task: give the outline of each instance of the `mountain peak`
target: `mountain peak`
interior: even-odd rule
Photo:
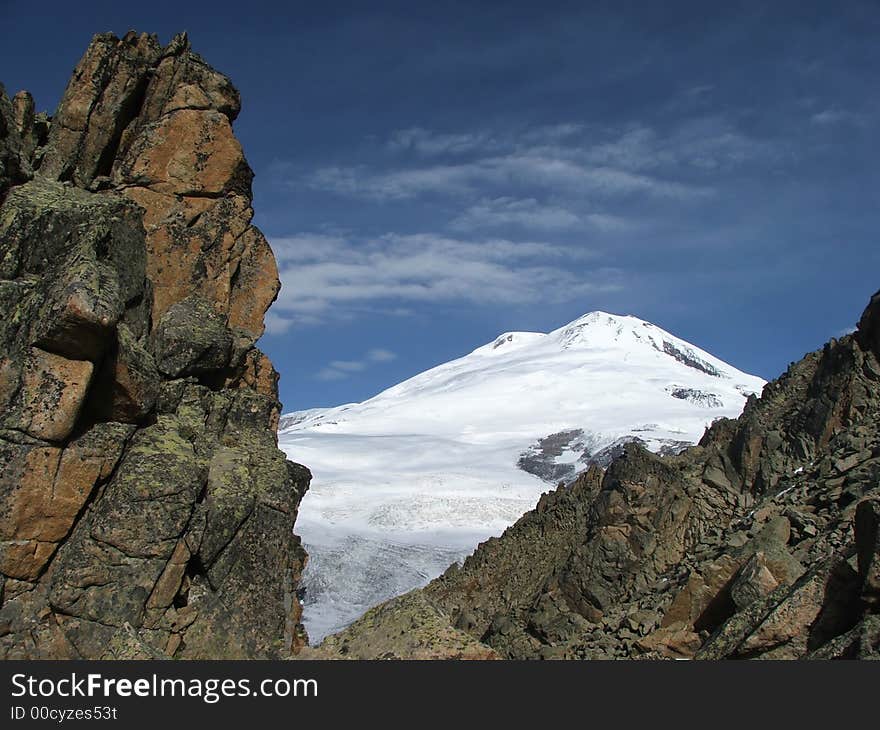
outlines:
[[[496,355],[505,354],[537,342],[548,337],[545,333],[521,331],[503,332],[491,342],[475,350],[474,354],[479,353],[485,355]]]
[[[567,347],[577,343],[599,346],[615,341],[627,331],[631,331],[641,326],[653,326],[633,316],[616,315],[602,311],[592,311],[552,332],[561,342],[563,347]]]

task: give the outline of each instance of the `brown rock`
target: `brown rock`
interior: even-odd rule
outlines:
[[[24,430],[35,437],[49,441],[62,441],[71,433],[83,403],[93,373],[93,364],[88,361],[71,360],[32,347],[25,361],[20,398]]]
[[[22,140],[18,125],[19,113],[7,96],[4,87],[0,83],[0,203],[2,203],[10,187],[24,182],[30,177],[31,171],[29,156],[26,149],[26,143]]]
[[[729,612],[729,596],[724,595],[723,591],[742,563],[728,555],[723,555],[717,560],[708,564],[700,573],[692,572],[684,588],[677,594],[661,621],[661,627],[667,627],[677,624],[702,627],[721,623]]]
[[[500,658],[494,650],[478,642],[468,634],[453,627],[447,615],[420,592],[415,591],[400,596],[369,611],[347,630],[327,638],[317,649],[304,649],[298,657],[304,659],[447,659],[482,660]]]
[[[54,553],[57,546],[55,543],[44,543],[37,540],[12,540],[0,542],[0,572],[12,578],[27,581],[32,581],[38,578],[42,569]]]
[[[125,178],[162,195],[178,195],[186,197],[203,197],[218,196],[249,182],[250,171],[246,167],[241,147],[232,132],[231,124],[225,115],[211,110],[182,109],[163,116],[137,139],[129,150],[123,173]]]
[[[148,275],[153,282],[153,309],[155,322],[173,305],[195,292],[217,305],[219,311],[228,315],[230,326],[245,331],[253,344],[263,332],[263,315],[275,297],[279,286],[274,258],[262,234],[251,226],[250,189],[252,174],[230,126],[240,107],[239,96],[228,80],[190,52],[186,35],[178,36],[163,50],[154,36],[130,34],[120,40],[108,34],[97,36],[78,66],[58,109],[40,174],[55,179],[71,179],[83,187],[91,187],[100,176],[144,208],[148,253]]]
[[[269,358],[257,348],[252,348],[246,355],[241,374],[234,380],[227,381],[227,385],[240,388],[242,384],[260,393],[273,397],[277,397],[279,375]]]
[[[64,449],[46,446],[8,445],[4,448],[3,473],[0,488],[5,508],[0,515],[0,538],[5,546],[0,572],[22,580],[35,580],[58,545],[68,534],[97,482],[108,477],[121,453],[128,431],[115,425],[101,426],[72,442]]]
[[[656,653],[667,658],[691,658],[698,650],[703,642],[697,633],[693,631],[693,626],[681,622],[677,622],[658,629],[646,637],[639,639],[636,643],[640,650],[647,653]]]
[[[822,608],[825,592],[825,581],[822,575],[817,574],[795,589],[779,604],[770,613],[750,634],[742,644],[737,652],[741,655],[761,654],[771,658],[797,658],[806,654],[810,627],[816,620]]]
[[[147,609],[165,608],[169,607],[180,588],[191,553],[185,540],[181,540],[175,548],[164,570],[157,581],[146,604]]]
[[[94,37],[85,54],[77,65],[53,120],[48,142],[48,149],[40,169],[42,175],[60,180],[71,180],[80,187],[88,188],[96,176],[109,174],[122,135],[142,101],[149,70],[160,54],[161,48],[155,36],[129,34],[120,40],[108,32]]]
[[[766,563],[764,553],[759,551],[753,555],[742,568],[734,581],[730,591],[733,600],[738,610],[742,610],[753,602],[769,595],[779,584]]]

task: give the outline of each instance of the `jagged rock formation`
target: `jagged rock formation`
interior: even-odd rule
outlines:
[[[286,657],[304,642],[295,590],[306,558],[292,525],[311,475],[277,450],[277,372],[254,344],[263,332],[263,316],[280,288],[274,258],[263,235],[251,225],[251,172],[230,126],[241,106],[233,85],[191,51],[185,34],[163,48],[154,36],[130,33],[120,40],[109,33],[96,36],[78,65],[52,120],[34,113],[32,98],[23,92],[10,101],[0,89],[0,281],[0,470],[0,656],[7,658]]]
[[[423,589],[380,608],[314,650],[319,656],[353,658],[367,646],[370,656],[407,657],[416,650],[400,636],[407,625],[406,605],[430,606],[434,623],[461,631],[507,658],[880,658],[880,315],[880,292],[870,302],[855,334],[833,341],[797,363],[748,403],[740,419],[719,421],[709,429],[699,445],[663,458],[633,443],[604,471],[595,465],[573,483],[548,494],[501,537],[482,544],[474,554]],[[443,657],[446,634],[422,635],[417,652]]]

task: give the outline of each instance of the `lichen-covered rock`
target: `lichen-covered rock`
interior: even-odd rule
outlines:
[[[153,36],[131,34],[120,40],[109,34],[96,36],[76,70],[47,134],[28,94],[0,98],[0,303],[5,313],[0,330],[0,658],[248,658],[289,656],[305,643],[296,589],[307,557],[293,531],[298,505],[309,484],[309,471],[287,461],[277,447],[277,372],[253,345],[278,286],[272,254],[261,234],[250,226],[250,171],[230,127],[240,103],[231,83],[192,53],[183,35],[163,49]]]
[[[97,483],[112,472],[132,429],[121,424],[105,423],[96,426],[85,434],[73,440],[63,449],[33,440],[0,440],[0,462],[2,469],[0,480],[0,495],[4,507],[0,519],[0,550],[3,556],[0,560],[0,574],[31,582],[39,576],[61,541],[65,540]]]
[[[230,82],[191,51],[186,34],[179,35],[164,49],[153,35],[131,33],[120,40],[111,34],[97,35],[73,75],[53,121],[38,174],[50,180],[69,180],[86,189],[115,189],[144,209],[148,274],[152,284],[154,324],[176,303],[195,293],[228,317],[229,326],[246,334],[250,346],[263,334],[263,315],[279,289],[275,259],[263,235],[251,225],[251,171],[231,128],[240,108],[239,95]]]
[[[152,338],[152,349],[159,369],[164,376],[173,378],[188,375],[200,375],[222,370],[229,366],[233,341],[232,334],[226,325],[226,318],[216,313],[210,305],[199,297],[189,297],[168,309],[159,321]]]
[[[64,441],[72,432],[78,418],[90,384],[94,365],[88,360],[71,360],[33,347],[25,354],[20,383],[19,400],[16,406],[19,422],[12,422],[26,433],[36,438],[53,442]]]

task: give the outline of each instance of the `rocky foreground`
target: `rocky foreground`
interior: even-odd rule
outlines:
[[[264,330],[263,317],[279,288],[275,259],[263,235],[251,224],[251,171],[231,128],[241,103],[230,81],[193,53],[184,34],[163,48],[154,36],[130,33],[120,40],[109,33],[96,36],[75,70],[55,116],[37,115],[28,93],[9,99],[0,87],[0,475],[0,658],[254,658],[287,656],[304,642],[296,589],[306,556],[292,530],[298,506],[311,478],[306,468],[288,462],[276,447],[277,373],[255,343]]]
[[[476,658],[553,659],[672,658],[880,658],[880,291],[865,310],[856,332],[808,355],[748,402],[741,418],[716,421],[698,445],[677,456],[657,457],[634,443],[604,470],[595,466],[572,483],[550,493],[499,538],[486,541],[460,566],[455,565],[425,588],[380,605],[344,631],[303,652],[303,656],[326,658]]]

